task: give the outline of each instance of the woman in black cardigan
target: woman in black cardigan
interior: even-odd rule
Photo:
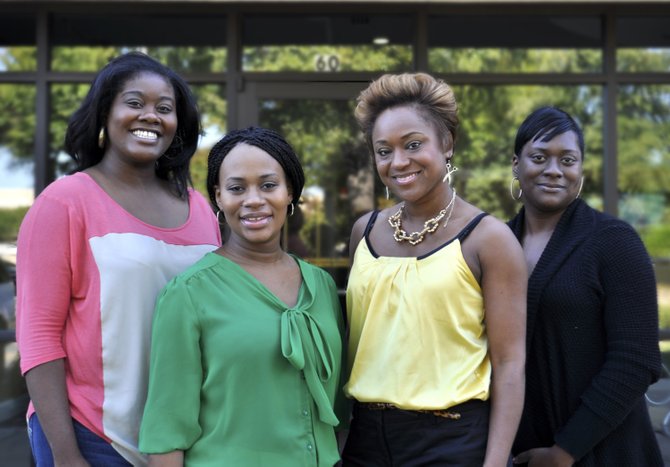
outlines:
[[[658,339],[658,319],[656,283],[651,261],[639,237],[629,224],[593,209],[579,198],[583,181],[582,169],[584,146],[582,130],[570,116],[557,108],[543,107],[529,115],[518,130],[513,161],[512,196],[523,203],[522,209],[509,223],[523,247],[529,271],[527,310],[527,359],[525,407],[513,450],[515,464],[534,466],[662,466],[663,462],[650,421],[644,397],[647,387],[658,379],[661,367]]]

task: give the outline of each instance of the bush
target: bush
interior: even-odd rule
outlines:
[[[668,240],[670,237],[670,224],[654,224],[640,230],[641,236],[650,255],[650,256],[658,258],[670,258],[670,243]]]
[[[19,227],[29,207],[18,207],[20,208],[0,209],[0,241],[5,242],[15,242],[18,234]]]

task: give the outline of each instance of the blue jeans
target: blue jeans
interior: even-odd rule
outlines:
[[[91,466],[118,467],[125,467],[132,466],[108,442],[94,433],[76,420],[72,419],[75,436],[81,453]],[[28,422],[28,431],[31,448],[37,467],[53,467],[54,463],[52,453],[46,437],[38,420],[37,414],[32,414]]]

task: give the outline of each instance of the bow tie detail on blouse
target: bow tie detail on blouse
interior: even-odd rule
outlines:
[[[308,389],[318,409],[319,419],[323,422],[335,427],[339,423],[323,384],[331,378],[333,371],[334,360],[332,351],[329,346],[319,327],[310,314],[298,309],[286,309],[281,315],[281,348],[283,356],[297,369],[303,371]]]

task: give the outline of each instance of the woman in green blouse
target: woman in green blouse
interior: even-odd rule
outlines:
[[[293,213],[304,184],[304,174],[295,152],[281,136],[270,130],[253,127],[231,132],[214,146],[209,154],[208,191],[220,222],[226,223],[229,236],[221,248],[209,254],[166,286],[158,299],[153,330],[148,396],[140,434],[140,450],[150,454],[150,465],[171,466],[333,466],[339,459],[334,427],[340,423],[334,409],[336,395],[340,394],[343,322],[334,281],[326,272],[284,252],[280,242],[284,222]]]

